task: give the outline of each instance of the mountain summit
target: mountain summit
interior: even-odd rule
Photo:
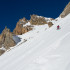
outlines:
[[[70,1],[65,8],[64,9],[64,10],[60,15],[61,18],[63,18],[69,14],[70,12]]]

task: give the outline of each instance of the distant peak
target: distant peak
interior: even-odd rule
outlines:
[[[70,12],[70,1],[66,6],[63,11],[60,15],[61,18],[63,18],[69,14]]]
[[[6,25],[5,27],[5,30],[8,29]]]
[[[11,32],[9,28],[6,27],[8,26],[5,26],[4,30],[2,31],[2,35],[4,33],[5,34],[9,32],[10,34]]]

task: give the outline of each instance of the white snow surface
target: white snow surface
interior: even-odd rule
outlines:
[[[22,25],[24,26],[22,27],[27,26],[31,25],[29,21],[28,23],[24,24],[26,25]]]
[[[62,19],[60,18],[61,19],[57,19],[59,20],[54,22],[56,23],[50,28],[48,28],[48,25],[34,26],[34,29],[31,31],[22,35],[19,35],[19,37],[23,39],[21,39],[21,42],[20,42],[13,48],[9,51],[8,51],[4,54],[1,56],[0,57],[0,70],[70,70],[70,13],[69,15]],[[59,26],[60,24],[61,29],[59,30],[56,29],[58,24]],[[24,41],[25,40],[27,41]]]

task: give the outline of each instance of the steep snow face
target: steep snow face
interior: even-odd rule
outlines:
[[[69,15],[62,19],[57,19],[59,20],[55,21],[55,25],[54,25],[49,29],[47,25],[35,26],[33,30],[25,34],[21,35],[18,36],[21,37],[21,42],[18,43],[15,47],[16,48],[12,48],[12,50],[6,52],[4,55],[0,56],[0,69],[3,70],[70,70],[70,53],[69,55],[70,51],[70,42],[69,44],[70,40],[70,13]],[[61,29],[57,30],[57,25],[60,25]]]

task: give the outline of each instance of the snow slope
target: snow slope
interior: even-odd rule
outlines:
[[[22,41],[18,43],[15,47],[16,48],[12,48],[12,50],[6,52],[4,55],[0,56],[0,70],[70,70],[70,53],[69,55],[70,51],[70,42],[69,44],[70,40],[70,13],[69,15],[62,19],[60,18],[58,18],[58,21],[55,21],[55,25],[54,25],[50,28],[49,29],[47,25],[35,26],[33,30],[25,34],[18,36],[22,38],[21,40]],[[59,24],[61,28],[62,29],[58,30],[56,28],[58,24]],[[26,39],[26,43],[25,41]]]

